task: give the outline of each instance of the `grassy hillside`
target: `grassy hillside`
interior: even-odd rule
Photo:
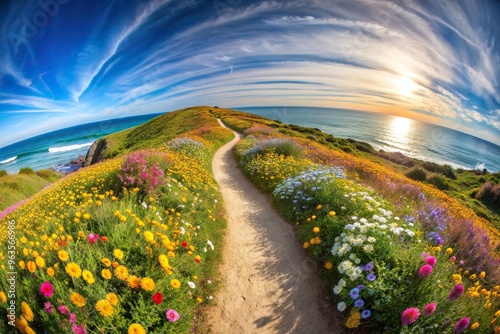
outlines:
[[[206,111],[213,109],[209,107],[193,107],[171,112],[155,118],[144,124],[115,134],[110,135],[104,138],[108,143],[108,147],[105,152],[104,156],[108,158],[113,157],[126,152],[144,148],[160,147],[165,145],[165,143],[181,134],[197,129],[203,126],[218,126],[216,119]]]
[[[407,157],[399,153],[393,153],[377,151],[368,144],[350,139],[341,139],[325,133],[318,129],[308,128],[291,124],[285,124],[278,121],[266,119],[259,116],[237,111],[224,109],[214,109],[213,113],[223,119],[228,125],[241,132],[256,125],[265,125],[277,130],[281,134],[310,140],[329,148],[351,154],[356,157],[365,158],[390,169],[392,173],[403,174],[413,179],[432,186],[455,198],[461,203],[472,209],[480,217],[487,219],[495,228],[500,229],[500,195],[481,196],[481,189],[491,183],[495,185],[500,185],[500,173],[491,173],[484,171],[465,170],[461,169],[453,170],[450,166],[437,164]]]
[[[15,260],[8,264],[5,252],[0,254],[3,269],[0,273],[0,316],[5,319],[9,313],[11,286],[7,284],[7,272],[16,272],[16,317],[12,321],[19,333],[188,333],[203,325],[197,311],[200,305],[209,304],[216,285],[210,282],[216,273],[220,261],[225,224],[221,199],[210,171],[212,155],[223,144],[233,137],[232,132],[221,127],[208,112],[200,113],[195,110],[186,110],[166,119],[154,120],[155,130],[133,129],[134,137],[115,142],[119,151],[127,153],[84,168],[61,179],[23,203],[0,220],[0,246],[7,250],[7,244],[15,246]],[[7,326],[4,320],[0,325],[0,332],[6,332]],[[180,131],[178,127],[183,118],[187,125]],[[141,137],[141,142],[131,144],[130,139]]]
[[[57,180],[63,176],[61,174],[50,170],[42,170],[35,172],[28,168],[24,168],[17,174],[13,174],[9,175],[5,173],[0,173],[0,211],[1,211],[12,205],[33,195],[49,184]]]

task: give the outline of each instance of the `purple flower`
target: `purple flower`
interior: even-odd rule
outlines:
[[[358,299],[359,295],[359,291],[360,292],[358,288],[354,288],[350,290],[350,297],[353,299]]]
[[[364,306],[365,303],[364,300],[360,299],[356,299],[358,300],[355,300],[354,305],[354,307],[360,308]]]
[[[361,313],[361,317],[362,319],[366,319],[366,318],[370,317],[371,313],[371,311],[367,309],[363,310]]]
[[[366,277],[368,281],[372,281],[376,280],[377,277],[376,276],[374,273],[369,273]]]
[[[454,327],[454,333],[461,333],[468,327],[469,323],[469,318],[465,317],[458,321]]]
[[[451,290],[448,297],[449,297],[449,300],[454,301],[458,299],[464,292],[464,286],[461,284],[456,284]]]
[[[357,288],[361,291],[365,289],[365,286],[362,284],[358,285]]]
[[[433,302],[428,304],[423,308],[423,315],[425,316],[429,316],[433,314],[435,312],[436,308],[436,303]]]
[[[363,266],[363,270],[366,271],[372,271],[374,268],[374,266],[372,262],[370,262]]]

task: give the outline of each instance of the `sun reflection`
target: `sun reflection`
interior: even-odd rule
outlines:
[[[411,151],[412,148],[410,147],[411,137],[413,133],[413,121],[410,119],[402,117],[393,117],[388,126],[386,138],[397,150],[406,151]]]

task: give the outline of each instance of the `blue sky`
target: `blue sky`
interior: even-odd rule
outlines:
[[[369,0],[297,0],[275,1],[225,0],[196,1],[156,0],[143,1],[107,0],[11,0],[0,4],[0,147],[47,131],[99,120],[168,111],[195,105],[217,105],[227,107],[262,106],[317,106],[383,112],[450,127],[500,144],[500,5],[497,1],[409,0],[399,1]]]

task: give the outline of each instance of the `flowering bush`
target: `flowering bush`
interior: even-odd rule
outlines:
[[[127,155],[122,165],[118,174],[118,177],[123,187],[138,188],[143,196],[147,196],[157,189],[163,182],[162,178],[165,172],[160,167],[159,162],[154,162],[152,158],[154,156],[151,152],[143,151],[138,151]]]

